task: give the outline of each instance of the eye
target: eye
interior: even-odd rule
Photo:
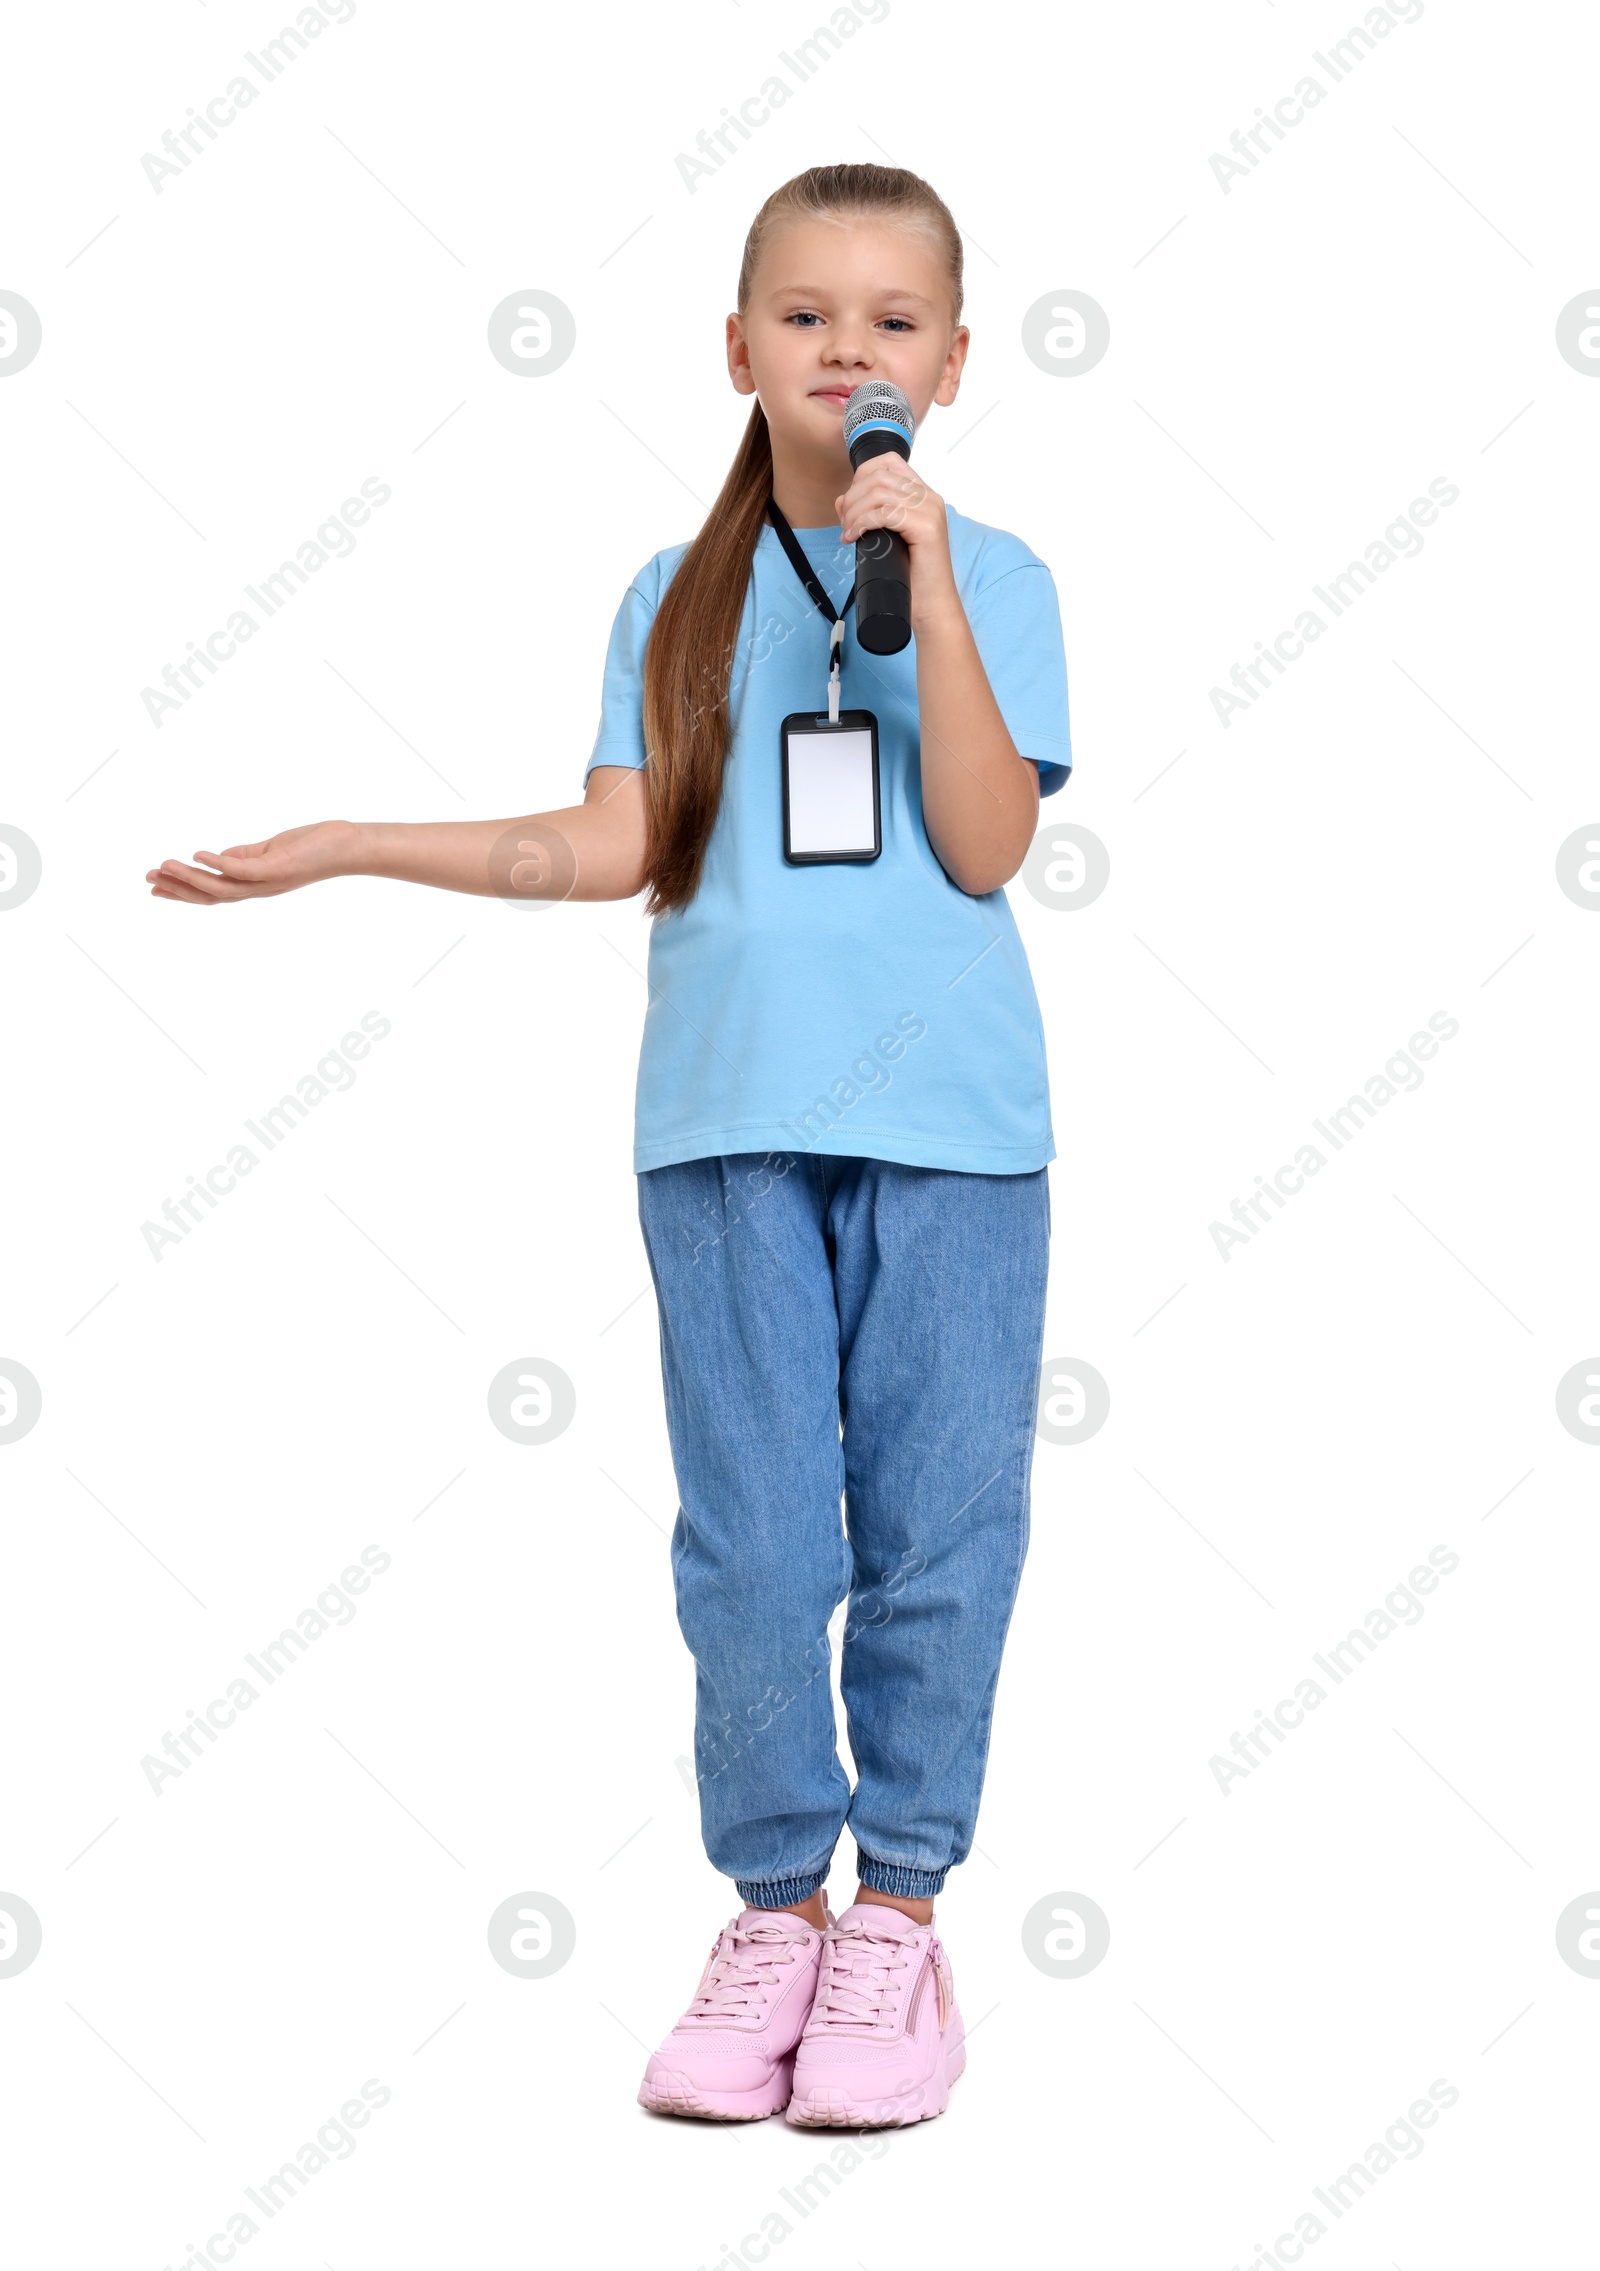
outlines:
[[[801,310],[793,313],[787,320],[791,323],[807,327],[811,327],[823,321],[814,311],[808,310]]]
[[[908,319],[897,317],[882,319],[886,325],[892,325],[903,331],[910,331],[913,327]]]

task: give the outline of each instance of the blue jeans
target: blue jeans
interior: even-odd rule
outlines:
[[[971,1848],[999,1668],[1025,1552],[1050,1232],[1046,1170],[1011,1176],[916,1168],[870,1158],[753,1152],[677,1163],[638,1176],[641,1222],[658,1300],[667,1420],[681,1501],[671,1545],[679,1622],[696,1664],[696,1763],[706,1852],[750,1906],[776,1907],[808,1898],[824,1881],[842,1825],[850,1822],[864,1884],[895,1895],[931,1897]],[[827,1623],[847,1598],[840,1680],[858,1779],[852,1792],[836,1752]]]

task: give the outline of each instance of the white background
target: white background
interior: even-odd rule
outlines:
[[[1556,352],[1557,313],[1596,283],[1592,22],[1581,9],[1430,0],[1225,194],[1208,163],[1364,12],[1309,0],[1009,12],[896,0],[692,193],[674,161],[826,17],[776,0],[562,12],[361,2],[157,195],[139,162],[291,18],[238,0],[22,14],[8,34],[2,285],[39,310],[43,349],[2,387],[8,702],[0,818],[40,846],[43,883],[3,920],[8,1220],[0,1348],[41,1382],[41,1421],[4,1449],[3,1889],[42,1918],[40,1957],[1,1986],[0,2123],[19,2261],[176,2267],[370,2075],[391,2101],[246,2251],[279,2271],[469,2262],[704,2265],[780,2211],[782,2263],[1246,2265],[1440,2076],[1460,2101],[1312,2250],[1318,2262],[1420,2271],[1543,2258],[1589,2217],[1598,1985],[1560,1958],[1555,1917],[1600,1881],[1593,1764],[1597,1453],[1558,1422],[1556,1381],[1595,1352],[1594,915],[1557,888],[1557,846],[1594,820],[1595,382]],[[633,2091],[734,1898],[705,1862],[683,1773],[692,1705],[664,1538],[676,1508],[629,1152],[646,926],[636,904],[530,911],[368,880],[209,913],[149,898],[144,869],[315,818],[518,816],[577,796],[612,612],[631,573],[698,525],[744,422],[721,357],[742,235],[763,196],[806,164],[890,157],[930,177],[968,233],[970,366],[916,461],[961,511],[1021,534],[1053,567],[1065,622],[1077,772],[1045,814],[1106,844],[1110,886],[1076,912],[1012,891],[1048,1029],[1057,1147],[1049,1349],[1105,1376],[1111,1416],[1091,1441],[1038,1448],[1033,1548],[1006,1662],[979,1843],[939,1904],[973,2050],[946,2118],[887,2140],[803,2223],[780,2200],[829,2140],[649,2118]],[[371,1009],[393,1024],[359,1074],[157,1263],[140,1229]],[[364,531],[158,731],[139,698],[371,475],[393,490]],[[155,1796],[139,1766],[369,1544],[393,1567],[204,1757]],[[1460,500],[1251,710],[1222,728],[1208,696],[1440,475]],[[1460,1033],[1315,1181],[1224,1262],[1208,1229],[1441,1009]],[[1460,1566],[1284,1746],[1224,1796],[1209,1763],[1439,1544]],[[523,1356],[559,1364],[577,1388],[573,1425],[543,1448],[493,1430],[487,1382]],[[533,288],[573,310],[578,346],[559,372],[515,377],[487,352],[490,309]],[[514,1979],[489,1957],[487,1918],[521,1890],[570,1910],[577,1952],[547,1979]],[[1041,371],[1022,351],[1024,311],[1068,287],[1107,310],[1112,345],[1093,372]],[[1110,1953],[1076,1981],[1028,1960],[1021,1919],[1058,1891],[1105,1909]]]

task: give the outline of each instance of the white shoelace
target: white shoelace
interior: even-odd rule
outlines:
[[[858,1924],[832,1934],[825,1944],[823,1977],[812,2015],[811,2027],[875,2027],[894,2017],[891,2000],[905,1985],[898,1975],[906,1971],[912,1954],[920,1964],[922,1950],[909,1950],[898,1936],[873,1932],[870,1927]]]
[[[795,1935],[781,1924],[761,1922],[743,1926],[736,1922],[721,1933],[708,1972],[686,2015],[694,2020],[741,2018],[760,2008],[778,1983],[774,1973],[794,1962]],[[791,1952],[785,1955],[777,1952],[785,1947]]]

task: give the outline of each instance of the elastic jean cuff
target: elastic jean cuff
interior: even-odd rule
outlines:
[[[748,1907],[773,1909],[792,1906],[807,1900],[827,1881],[827,1870],[807,1875],[775,1880],[755,1881],[735,1880],[737,1892]]]
[[[877,1861],[858,1849],[858,1878],[863,1886],[879,1892],[905,1898],[932,1898],[943,1889],[949,1865],[930,1871]]]

